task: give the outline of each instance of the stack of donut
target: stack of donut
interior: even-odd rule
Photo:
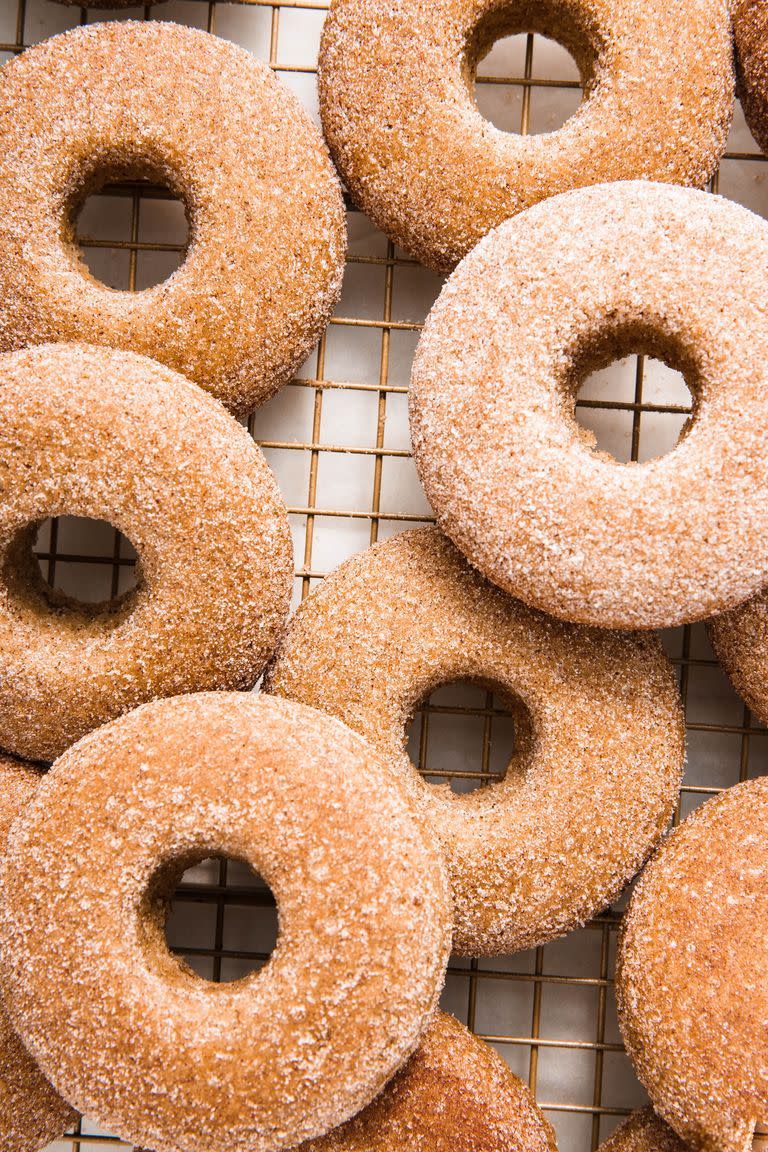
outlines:
[[[617,973],[618,1009],[628,1051],[656,1109],[635,1114],[605,1143],[604,1152],[745,1152],[768,1113],[768,782],[754,779],[709,802],[664,839],[677,804],[685,754],[683,709],[675,673],[654,630],[707,619],[716,654],[751,708],[768,722],[768,223],[702,188],[717,169],[730,127],[736,82],[755,139],[768,148],[768,0],[332,0],[319,53],[322,136],[270,68],[218,37],[167,22],[102,22],[33,46],[0,70],[0,1151],[37,1152],[84,1114],[138,1147],[168,1152],[556,1152],[554,1133],[526,1087],[461,1023],[437,1012],[449,951],[487,957],[541,945],[578,927],[611,904],[647,863],[625,916]],[[331,156],[354,202],[416,259],[450,276],[427,322],[414,360],[409,408],[415,461],[438,525],[400,535],[346,561],[288,617],[293,566],[287,512],[266,461],[239,421],[287,382],[322,332],[340,295],[345,249],[344,199]],[[217,853],[251,864],[277,899],[280,938],[265,968],[229,985],[204,981],[167,949],[168,904],[185,869]],[[165,282],[140,293],[112,291],[82,264],[73,227],[83,201],[109,181],[160,181],[184,203],[191,234],[184,264]],[[623,465],[598,451],[573,414],[585,375],[630,352],[653,354],[682,371],[694,397],[693,413],[674,451],[644,464]],[[501,691],[515,715],[517,748],[504,778],[464,797],[426,783],[405,754],[406,724],[434,688],[460,678]],[[497,38],[521,30],[553,37],[571,49],[583,79],[584,103],[560,131],[536,139],[502,133],[482,118],[471,95],[476,66]],[[91,608],[46,586],[32,551],[40,523],[65,514],[110,521],[138,552],[136,589]]]

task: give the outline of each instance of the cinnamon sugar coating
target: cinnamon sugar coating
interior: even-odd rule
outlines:
[[[83,346],[47,345],[0,356],[0,747],[33,760],[51,760],[89,730],[151,698],[208,688],[252,688],[285,625],[292,582],[292,548],[286,512],[270,469],[250,436],[213,398],[170,369],[130,353]],[[46,587],[32,549],[39,523],[62,514],[108,521],[127,536],[139,554],[137,587],[118,600],[99,605],[84,605]]]
[[[768,589],[763,589],[760,593],[728,612],[715,617],[707,622],[707,631],[717,659],[737,691],[757,717],[764,722],[768,721]]]
[[[55,1091],[41,1073],[13,1029],[0,1003],[0,1147],[5,1152],[36,1152],[50,1142],[59,1138],[77,1120],[77,1115]],[[0,852],[4,850],[11,825],[30,800],[41,777],[40,771],[0,753]]]
[[[411,429],[417,469],[441,526],[483,575],[533,606],[565,619],[612,628],[655,628],[703,619],[745,600],[768,583],[768,454],[768,396],[764,379],[768,353],[768,223],[745,209],[710,194],[658,184],[630,182],[581,190],[547,201],[505,224],[485,238],[449,279],[428,319],[414,360],[410,398]],[[594,436],[576,423],[574,405],[580,384],[593,371],[630,352],[644,352],[682,370],[695,398],[693,416],[673,452],[641,464],[622,464],[594,448]]]
[[[598,1152],[690,1152],[670,1127],[656,1115],[652,1108],[648,1107],[632,1113],[600,1146]]]
[[[322,39],[319,61],[319,93],[324,132],[343,179],[357,203],[395,242],[438,271],[449,271],[494,226],[548,197],[582,186],[629,179],[646,179],[703,187],[716,169],[728,137],[734,101],[734,80],[728,0],[473,0],[332,0]],[[472,92],[476,66],[498,38],[530,30],[560,41],[575,56],[586,94],[578,111],[555,133],[527,137],[499,130],[479,112]]]
[[[629,1056],[657,1111],[692,1148],[704,1152],[744,1152],[751,1149],[755,1125],[768,1119],[768,953],[765,942],[768,919],[768,777],[737,785],[696,810],[666,841],[641,878],[624,921],[617,970],[617,992],[620,1022]]]
[[[49,341],[84,342],[125,349],[153,357],[189,377],[241,416],[286,383],[320,336],[339,296],[346,242],[344,210],[340,187],[320,135],[296,98],[267,65],[242,48],[207,33],[172,23],[127,21],[82,26],[26,50],[0,72],[0,350]],[[167,186],[185,204],[189,226],[187,260],[166,281],[138,293],[114,291],[93,278],[80,258],[73,222],[83,200],[109,180],[144,177]]]
[[[528,1086],[511,1073],[502,1059],[453,1017],[440,1013],[434,1018],[414,1055],[374,1102],[350,1122],[318,1140],[302,1145],[298,1152],[479,1152],[557,1152],[554,1130],[537,1106]]]
[[[425,822],[434,828],[446,855],[454,896],[454,948],[463,954],[504,954],[539,945],[580,925],[611,902],[646,859],[671,816],[681,780],[684,754],[683,716],[674,673],[655,636],[619,634],[564,624],[530,609],[484,581],[435,528],[401,534],[352,558],[325,579],[297,610],[266,674],[266,690],[336,715],[381,750]],[[462,796],[426,782],[411,763],[405,747],[406,727],[418,704],[437,686],[457,680],[490,684],[516,700],[518,748],[504,779]]]
[[[244,693],[207,693],[148,704],[85,737],[57,762],[13,830],[0,876],[0,969],[12,1022],[47,1075],[80,1110],[128,1141],[162,1152],[271,1152],[323,1134],[367,1106],[415,1049],[437,1005],[450,945],[450,898],[438,850],[415,819],[391,772],[365,741],[334,719],[290,702]],[[278,904],[280,935],[272,957],[261,971],[227,985],[200,978],[168,951],[164,931],[168,900],[187,866],[214,853],[245,860],[269,883]]]
[[[733,28],[736,52],[737,78],[738,93],[747,123],[753,136],[763,152],[768,151],[768,4],[763,0],[734,0],[733,11]]]

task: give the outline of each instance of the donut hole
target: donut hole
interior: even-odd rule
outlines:
[[[512,778],[523,783],[533,735],[533,722],[525,704],[498,683],[474,680],[447,681],[434,686],[417,704],[405,731],[405,745],[412,763],[430,785],[449,789],[459,797]]]
[[[66,516],[43,521],[37,528],[34,551],[45,587],[66,597],[68,601],[82,605],[119,605],[138,587],[137,554],[130,541],[109,522],[82,517]]]
[[[191,854],[161,869],[150,886],[143,911],[149,922],[159,925],[164,946],[174,962],[196,978],[219,983],[230,983],[246,979],[261,970],[274,952],[279,937],[279,922],[275,898],[268,884],[246,861],[234,857]]]
[[[558,131],[576,112],[592,88],[601,47],[597,31],[588,25],[574,6],[543,3],[532,4],[518,1],[485,14],[468,35],[465,59],[465,78],[474,104],[485,120],[501,131],[519,135],[544,135]]]
[[[190,241],[190,212],[181,191],[159,165],[138,161],[133,165],[102,163],[82,177],[77,194],[71,201],[63,233],[64,243],[84,276],[114,291],[142,292],[168,280],[185,261]]]
[[[565,382],[564,392],[569,415],[575,422],[578,437],[586,447],[603,457],[619,464],[645,463],[671,453],[690,430],[696,414],[698,387],[698,371],[686,353],[671,341],[660,347],[658,339],[650,341],[638,335],[626,339],[620,334],[611,338],[611,347],[596,346],[585,350],[574,362],[570,380]]]
[[[38,611],[42,608],[55,613],[64,620],[70,615],[78,622],[84,617],[109,617],[116,624],[131,611],[142,583],[137,553],[130,541],[109,522],[86,517],[61,516],[30,525],[20,531],[6,553],[3,566],[7,585],[19,600]]]

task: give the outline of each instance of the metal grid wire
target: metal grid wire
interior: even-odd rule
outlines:
[[[287,496],[296,550],[296,600],[304,597],[345,556],[411,524],[430,522],[429,509],[415,490],[404,410],[409,364],[424,318],[441,282],[397,250],[349,205],[350,248],[344,298],[307,366],[285,391],[248,421],[250,430],[266,453]],[[619,907],[599,917],[580,933],[528,953],[489,960],[452,960],[443,1005],[496,1048],[514,1071],[528,1081],[558,1132],[562,1152],[594,1150],[624,1114],[645,1100],[624,1054],[615,1018],[612,982]],[[689,763],[676,820],[723,787],[765,771],[767,735],[723,679],[700,627],[683,628],[664,636],[678,671],[686,711]],[[202,975],[214,980],[233,979],[264,962],[275,939],[276,916],[270,893],[244,866],[227,861],[208,861],[187,875],[175,898],[168,933],[171,944]],[[164,276],[184,257],[184,232],[167,192],[137,184],[105,189],[79,221],[83,254],[94,272],[114,287],[134,290]],[[502,701],[477,686],[453,685],[438,690],[420,709],[410,732],[410,755],[430,780],[447,781],[459,792],[503,773],[514,743],[514,724]],[[317,38],[326,5],[319,0],[254,0],[238,7],[206,0],[175,0],[143,14],[145,18],[177,19],[241,41],[264,57],[313,109],[315,59],[303,59],[291,50],[301,23]],[[595,430],[600,443],[622,458],[640,460],[649,452],[643,436],[650,427],[656,445],[666,437],[671,447],[689,408],[679,384],[636,356],[578,399],[579,418]],[[554,126],[546,116],[566,116],[579,100],[579,82],[568,60],[548,75],[537,69],[540,39],[531,35],[519,37],[506,56],[493,49],[478,76],[478,103],[500,126],[525,133]],[[135,557],[130,546],[113,528],[66,521],[45,525],[37,543],[40,562],[49,582],[85,599],[113,597],[130,585]],[[30,43],[80,21],[117,15],[62,8],[48,0],[1,0],[0,51],[4,60]],[[761,210],[761,184],[768,172],[741,121],[712,188]],[[85,1120],[61,1146],[75,1148],[120,1143]],[[612,444],[604,443],[606,425],[614,430]]]

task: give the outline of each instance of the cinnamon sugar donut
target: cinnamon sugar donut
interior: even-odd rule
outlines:
[[[440,1012],[430,1024],[417,1051],[372,1104],[350,1122],[319,1139],[302,1145],[298,1152],[479,1152],[557,1152],[554,1130],[536,1104],[527,1086],[511,1073],[502,1059],[454,1018]]]
[[[266,676],[266,690],[334,714],[369,739],[386,757],[424,820],[434,828],[446,854],[455,904],[454,948],[465,954],[504,954],[541,944],[578,926],[611,902],[643,863],[671,816],[681,780],[684,750],[682,712],[674,674],[656,638],[615,634],[567,625],[530,610],[485,582],[435,528],[403,533],[352,558],[324,580],[295,613]],[[412,765],[405,747],[405,728],[416,707],[438,686],[459,679],[494,685],[518,701],[522,745],[503,780],[462,796],[427,783]]]
[[[416,1047],[438,1001],[450,943],[450,909],[446,879],[436,847],[417,822],[387,767],[362,739],[334,719],[292,703],[243,693],[207,693],[150,703],[85,737],[58,761],[13,831],[0,875],[0,966],[12,1022],[50,1080],[98,1124],[159,1152],[205,1148],[213,1152],[272,1152],[322,1134],[368,1104]],[[248,861],[269,883],[278,904],[280,935],[270,962],[260,971],[224,986],[203,980],[168,951],[164,931],[167,902],[185,868],[214,853]]]
[[[617,991],[620,1022],[629,1055],[658,1112],[692,1148],[708,1152],[743,1152],[751,1148],[756,1123],[768,1120],[768,951],[765,944],[768,919],[768,777],[742,783],[703,805],[669,837],[639,882],[623,924],[617,972]]]
[[[35,1152],[62,1135],[77,1120],[77,1114],[58,1095],[43,1076],[12,1028],[5,1012],[0,1004],[0,1146],[7,1152]],[[0,851],[4,850],[12,823],[30,800],[40,779],[40,773],[30,766],[0,754]]]
[[[576,191],[537,206],[488,235],[450,278],[428,319],[414,362],[410,398],[411,429],[417,468],[440,525],[483,575],[533,606],[565,619],[612,628],[654,628],[703,619],[742,601],[768,583],[768,454],[768,397],[763,380],[768,353],[768,223],[734,203],[704,193],[657,184],[631,182]],[[695,398],[694,413],[674,451],[642,464],[622,464],[594,448],[594,437],[575,422],[575,396],[586,375],[630,352],[644,352],[682,370]]]
[[[707,622],[707,631],[717,659],[736,690],[756,716],[764,722],[768,722],[768,587],[743,604]]]
[[[82,341],[147,354],[186,375],[242,416],[284,384],[318,340],[339,295],[345,250],[345,222],[341,190],[320,136],[295,96],[266,65],[244,49],[204,32],[170,23],[128,21],[81,26],[25,51],[0,72],[0,350],[49,341]],[[166,186],[185,204],[190,238],[185,262],[166,281],[138,293],[114,291],[92,277],[80,258],[73,224],[84,200],[110,180],[146,178]]]
[[[733,27],[736,51],[737,79],[738,93],[749,129],[763,152],[768,151],[768,4],[763,0],[735,0],[733,11]]]
[[[488,0],[332,0],[318,58],[320,106],[325,134],[342,178],[359,205],[395,242],[438,271],[448,271],[494,226],[546,198],[585,185],[640,178],[702,187],[713,174],[726,145],[735,97],[729,12],[726,0]],[[585,98],[580,108],[557,132],[528,137],[501,131],[481,116],[472,93],[477,65],[497,39],[527,30],[556,39],[571,52],[580,70]]]
[[[271,471],[247,432],[211,397],[169,369],[134,354],[84,346],[47,345],[0,356],[0,747],[33,760],[50,760],[95,726],[153,697],[212,688],[251,688],[285,626],[292,580],[292,549],[286,513]],[[129,538],[139,554],[137,587],[119,600],[86,606],[46,587],[31,548],[41,521],[63,514],[109,521]]]
[[[648,1107],[632,1113],[600,1146],[598,1152],[689,1152],[671,1128],[655,1114],[652,1108]]]

